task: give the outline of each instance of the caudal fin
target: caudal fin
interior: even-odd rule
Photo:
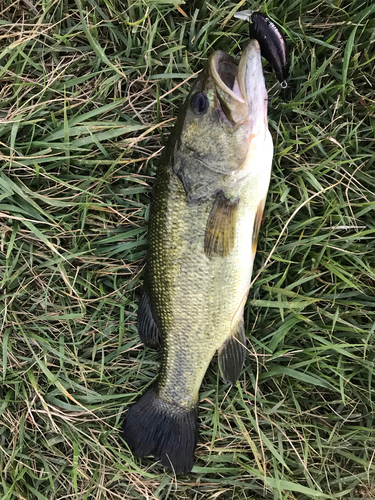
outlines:
[[[197,407],[189,410],[179,405],[167,402],[159,397],[154,388],[150,388],[127,412],[120,437],[127,443],[133,454],[139,457],[153,455],[167,468],[172,469],[177,473],[189,473],[193,467],[194,459],[194,452],[197,441]]]

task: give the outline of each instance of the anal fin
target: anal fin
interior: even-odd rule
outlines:
[[[240,376],[244,363],[246,355],[246,339],[243,319],[242,317],[234,329],[230,337],[223,343],[218,352],[219,365],[221,376],[225,383],[235,384]]]
[[[137,319],[137,326],[140,338],[145,345],[152,348],[158,349],[160,346],[160,336],[159,329],[153,316],[150,304],[147,284],[145,281],[142,291],[141,297],[138,308]]]
[[[216,254],[223,257],[227,256],[234,247],[236,226],[239,200],[232,201],[226,198],[225,194],[221,191],[217,195],[210,213],[206,224],[204,248],[205,254],[210,257]]]

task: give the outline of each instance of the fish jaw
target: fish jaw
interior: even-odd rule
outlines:
[[[240,92],[247,104],[248,108],[248,123],[251,135],[263,132],[267,129],[267,109],[268,99],[263,72],[261,52],[259,44],[257,40],[250,40],[244,51],[240,60],[237,78]]]
[[[263,72],[261,53],[259,44],[257,40],[250,40],[243,52],[238,66],[235,65],[233,59],[225,53],[220,51],[215,52],[209,59],[209,72],[214,82],[218,100],[218,104],[228,120],[236,127],[243,126],[247,128],[247,134],[249,137],[261,129],[267,126],[267,92]]]

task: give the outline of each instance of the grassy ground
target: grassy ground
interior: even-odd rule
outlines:
[[[268,112],[275,145],[274,167],[255,267],[258,278],[250,292],[246,317],[249,348],[245,371],[236,387],[220,383],[215,359],[201,387],[200,434],[193,473],[178,480],[151,459],[137,460],[115,439],[124,412],[156,375],[159,354],[140,345],[135,322],[146,251],[149,195],[163,143],[192,80],[212,50],[222,49],[237,55],[249,37],[246,24],[231,17],[235,10],[250,7],[244,2],[157,0],[120,2],[116,0],[37,0],[34,7],[29,0],[0,0],[0,227],[1,231],[0,442],[1,499],[227,499],[264,498],[278,500],[339,498],[375,499],[375,302],[374,141],[375,119],[375,7],[371,1],[268,1],[268,12],[287,32],[291,49],[290,85]],[[275,84],[275,76],[265,67],[268,88]]]

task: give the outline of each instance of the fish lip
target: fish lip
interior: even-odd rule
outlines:
[[[253,39],[246,46],[238,63],[233,57],[221,51],[214,52],[209,60],[209,71],[213,79],[219,95],[221,107],[228,119],[234,123],[239,124],[252,117],[256,111],[264,115],[264,104],[267,99],[267,93],[264,79],[261,52],[260,46],[257,40]]]
[[[264,78],[261,51],[259,41],[252,39],[245,48],[240,59],[237,78],[239,87],[241,94],[248,103],[255,98],[261,93],[267,94]]]

